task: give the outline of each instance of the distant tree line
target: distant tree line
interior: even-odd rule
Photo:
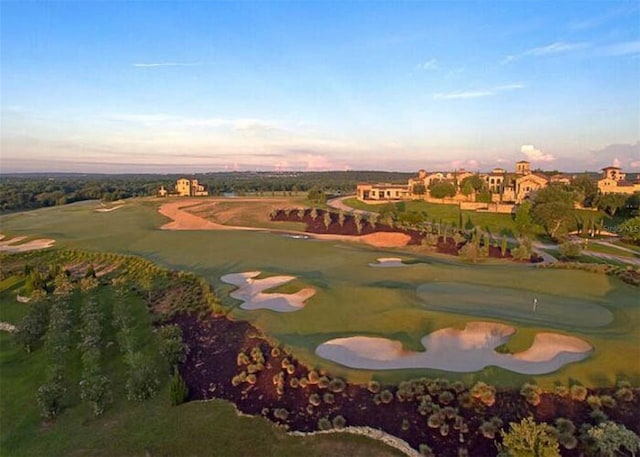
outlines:
[[[406,183],[412,173],[372,171],[332,171],[330,172],[224,172],[189,175],[143,174],[110,175],[98,174],[20,174],[0,176],[0,212],[6,212],[61,205],[86,200],[114,201],[125,198],[155,195],[161,185],[170,190],[174,187],[176,180],[181,177],[195,178],[207,187],[210,195],[258,193],[283,192],[308,192],[313,189],[326,195],[333,195],[354,192],[359,182],[377,182]]]

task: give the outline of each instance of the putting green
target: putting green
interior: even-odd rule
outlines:
[[[595,303],[582,299],[511,288],[480,285],[457,282],[432,282],[418,286],[417,291],[418,296],[425,304],[427,309],[464,314],[474,316],[513,320],[518,322],[535,323],[553,327],[570,322],[574,328],[592,328],[605,326],[613,321],[614,316],[608,309]]]

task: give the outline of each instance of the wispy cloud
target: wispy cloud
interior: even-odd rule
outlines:
[[[108,120],[143,125],[147,127],[170,127],[191,129],[198,128],[227,128],[235,131],[254,132],[269,130],[282,129],[282,122],[253,118],[239,118],[235,119],[219,118],[200,118],[175,116],[161,113],[155,114],[134,114],[122,113],[108,116]]]
[[[621,16],[625,16],[629,14],[637,14],[638,9],[636,4],[629,2],[631,4],[618,8],[614,9],[603,14],[582,20],[571,21],[568,25],[569,30],[576,31],[581,31],[596,28],[608,23],[613,20]]]
[[[436,70],[440,69],[438,64],[437,59],[433,58],[422,63],[417,65],[417,68],[423,70]]]
[[[153,62],[149,63],[133,63],[132,66],[138,68],[145,68],[166,67],[189,67],[202,65],[202,63],[194,62]]]
[[[632,41],[613,44],[600,47],[596,49],[597,54],[607,56],[617,56],[632,55],[636,55],[640,54],[640,40],[635,40],[637,41]]]
[[[512,62],[520,58],[530,56],[537,57],[541,57],[568,53],[589,47],[589,43],[583,42],[567,42],[559,41],[547,45],[533,48],[524,51],[518,54],[506,56],[502,62],[503,64]]]
[[[502,92],[517,90],[527,87],[522,83],[513,83],[493,87],[473,90],[467,90],[436,93],[433,94],[433,98],[443,100],[465,99],[469,99],[485,97],[496,95]]]

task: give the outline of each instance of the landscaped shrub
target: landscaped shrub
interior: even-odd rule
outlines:
[[[562,243],[558,246],[558,251],[561,256],[566,259],[574,259],[580,257],[582,251],[582,247],[580,243],[576,243],[567,241]]]
[[[298,388],[299,386],[299,382],[298,378],[292,377],[291,379],[290,377],[289,383],[290,387],[294,388]]]
[[[344,391],[346,387],[346,384],[342,379],[338,378],[333,378],[329,383],[328,387],[330,391],[334,392],[335,393],[339,393]]]
[[[586,434],[592,439],[597,450],[602,457],[613,457],[619,455],[626,455],[630,454],[634,456],[640,451],[640,438],[633,431],[629,430],[623,425],[608,421],[589,429]],[[627,454],[622,450],[626,448]]]
[[[332,404],[335,402],[335,398],[333,394],[329,392],[325,392],[323,395],[323,399],[324,403],[328,404]]]
[[[598,409],[602,407],[602,403],[600,397],[596,395],[589,395],[586,400],[589,405],[592,409]]]
[[[318,381],[318,387],[321,389],[326,389],[329,385],[330,381],[328,377],[326,376],[322,376]]]
[[[46,300],[41,300],[30,303],[26,316],[16,325],[16,331],[13,335],[17,344],[23,347],[27,352],[31,352],[40,341],[47,329],[49,322],[49,304]]]
[[[451,386],[456,393],[462,393],[466,388],[466,387],[463,381],[454,381]]]
[[[276,408],[274,411],[274,417],[283,421],[287,419],[289,415],[289,411],[283,408]]]
[[[438,402],[443,405],[447,405],[451,403],[455,398],[454,394],[449,391],[442,391],[438,396]]]
[[[316,371],[312,370],[308,373],[307,377],[308,381],[309,384],[314,385],[318,384],[320,377],[318,373]]]
[[[384,390],[380,392],[380,399],[382,403],[387,404],[391,403],[394,397],[392,393],[388,390]]]
[[[617,404],[616,400],[612,397],[609,395],[601,395],[600,398],[600,402],[602,406],[603,407],[607,408],[612,409],[616,408]]]
[[[440,428],[441,425],[443,425],[443,418],[442,418],[440,413],[434,413],[429,416],[427,420],[427,424],[430,428],[434,428],[435,429]]]
[[[281,350],[276,346],[277,347],[273,347],[270,352],[272,357],[276,358],[280,356],[281,354]]]
[[[332,428],[332,424],[330,420],[328,418],[324,417],[318,420],[318,429],[324,431],[329,430]]]
[[[495,402],[495,387],[480,381],[475,384],[472,388],[470,392],[472,396],[480,401],[487,406],[492,406]]]
[[[421,456],[426,457],[434,457],[435,455],[431,448],[426,444],[420,444],[419,447],[419,452]]]
[[[381,386],[379,382],[374,380],[370,380],[367,385],[367,389],[370,390],[368,391],[375,394],[380,392]]]
[[[621,387],[616,390],[615,397],[620,401],[627,402],[631,402],[634,398],[634,394],[632,389],[628,387]]]
[[[127,396],[128,400],[142,401],[152,397],[156,393],[160,383],[156,370],[150,358],[146,357],[140,352],[133,352],[126,355],[125,359],[128,366],[126,386]]]
[[[174,370],[174,373],[171,379],[170,388],[170,396],[171,404],[175,406],[179,405],[183,403],[187,400],[188,396],[188,388],[184,380],[178,371],[179,370]]]
[[[534,406],[540,405],[541,398],[540,396],[541,390],[536,384],[525,383],[521,389],[520,393],[526,400],[530,404]]]
[[[560,457],[558,441],[554,435],[551,427],[545,423],[536,423],[531,417],[523,419],[520,423],[510,423],[510,429],[508,432],[502,431],[502,445],[508,456]]]
[[[443,436],[443,437],[448,435],[450,430],[450,429],[449,425],[445,423],[440,426],[439,431],[440,435]]]
[[[248,374],[246,377],[246,382],[252,385],[253,385],[257,382],[257,378],[255,374]]]
[[[251,353],[250,354],[252,359],[255,364],[264,364],[265,360],[264,356],[259,346],[256,346],[251,349]]]
[[[570,396],[572,400],[577,401],[584,401],[587,397],[588,392],[586,388],[583,386],[576,384],[570,387]]]
[[[408,431],[410,427],[410,423],[407,419],[403,419],[401,425],[401,429],[404,431]]]
[[[480,433],[486,438],[493,440],[495,437],[499,429],[490,421],[488,422],[483,422],[479,428]]]
[[[44,384],[39,387],[36,398],[41,411],[41,415],[46,419],[52,419],[60,413],[62,398],[66,390],[60,381],[55,380]]]
[[[319,406],[321,403],[321,399],[319,395],[320,394],[314,393],[310,395],[308,400],[311,405],[315,406]]]
[[[182,331],[179,325],[174,324],[161,326],[157,332],[160,339],[160,353],[164,359],[168,362],[169,366],[172,370],[179,363],[183,363],[186,359],[189,349],[187,345],[183,341]]]
[[[333,428],[338,429],[343,429],[346,425],[346,419],[341,415],[335,416],[332,422]]]

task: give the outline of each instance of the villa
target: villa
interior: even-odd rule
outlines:
[[[162,185],[156,194],[160,197],[175,196],[209,196],[208,191],[206,191],[204,186],[200,184],[197,179],[192,179],[182,178],[177,180],[175,187],[175,191],[171,192]]]
[[[636,182],[630,182],[626,180],[626,174],[622,172],[620,168],[615,166],[611,166],[602,168],[603,176],[597,183],[599,191],[603,194],[611,193],[632,194],[636,192],[640,192],[640,181],[636,180]]]

